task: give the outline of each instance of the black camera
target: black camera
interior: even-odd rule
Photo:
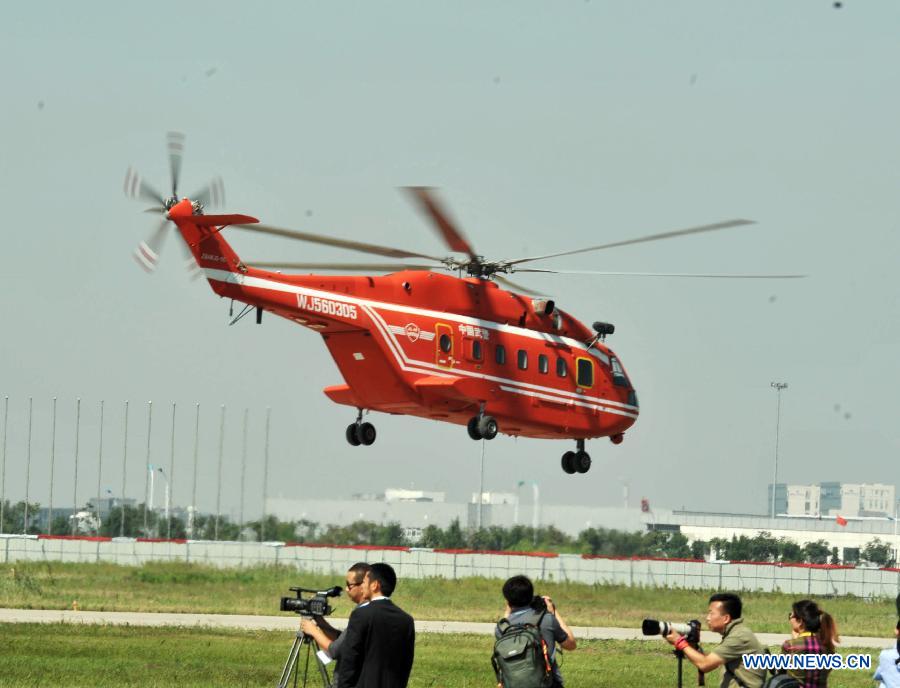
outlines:
[[[533,598],[529,606],[536,612],[544,612],[548,610],[546,601],[543,596],[536,595]]]
[[[684,636],[692,646],[696,646],[700,640],[701,623],[697,620],[691,620],[685,623],[673,623],[651,619],[644,619],[642,623],[642,631],[643,635],[648,636],[658,635],[663,636],[667,636],[674,631]]]
[[[336,597],[340,595],[342,590],[339,585],[324,591],[319,591],[297,587],[291,587],[290,590],[295,593],[295,597],[282,597],[280,603],[280,611],[287,611],[306,616],[326,616],[332,613],[333,609],[328,602],[328,597]],[[312,596],[303,597],[304,592]]]

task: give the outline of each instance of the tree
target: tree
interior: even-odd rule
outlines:
[[[72,531],[67,517],[63,516],[55,516],[50,528],[49,534],[54,535],[67,535]]]
[[[142,513],[136,507],[128,505],[118,505],[111,510],[101,525],[100,534],[109,537],[117,537],[121,535],[128,537],[134,537],[138,535],[139,524],[142,524]],[[124,530],[122,525],[124,517]]]
[[[762,531],[750,540],[750,560],[758,562],[767,562],[774,561],[777,557],[779,553],[779,546],[777,540],[767,531]]]
[[[751,540],[742,534],[739,538],[733,535],[731,540],[727,542],[724,552],[725,558],[731,561],[747,561],[752,559],[751,552]]]
[[[25,510],[25,502],[21,501],[15,504],[11,504],[8,500],[4,500],[4,530],[8,533],[21,533],[25,532],[24,524]],[[35,524],[36,516],[40,508],[39,503],[34,503],[28,502],[28,527],[27,532],[31,534],[39,534],[39,531]]]
[[[710,543],[702,540],[696,540],[691,543],[690,548],[691,557],[694,559],[705,559],[710,550]]]
[[[830,551],[828,544],[825,540],[821,540],[806,543],[803,547],[803,552],[806,562],[813,564],[826,564]]]
[[[432,548],[441,548],[444,534],[442,529],[436,525],[430,524],[423,529],[420,545],[423,547]]]
[[[715,559],[720,560],[725,556],[727,550],[728,542],[725,538],[718,537],[710,539],[710,546],[714,553]]]
[[[778,546],[779,552],[778,557],[779,561],[786,562],[803,562],[805,558],[802,548],[795,541],[784,538],[778,538]]]
[[[459,519],[454,519],[444,532],[441,547],[448,549],[462,549],[466,548],[466,540],[460,525]]]
[[[881,541],[878,537],[876,537],[865,545],[861,553],[862,559],[870,564],[878,566],[882,568],[893,566],[894,559],[890,545]]]

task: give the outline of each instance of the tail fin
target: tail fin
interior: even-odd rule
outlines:
[[[176,225],[201,270],[209,269],[236,272],[240,270],[242,266],[239,258],[227,241],[222,236],[219,230],[229,225],[258,223],[258,219],[245,215],[238,214],[216,215],[194,215],[190,202],[185,199],[177,204],[169,211],[168,216]]]

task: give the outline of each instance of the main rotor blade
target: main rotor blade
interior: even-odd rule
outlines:
[[[129,167],[126,173],[124,184],[124,192],[127,197],[135,199],[141,199],[158,203],[162,208],[165,204],[165,201],[161,193],[152,186],[143,180],[141,176],[133,167]]]
[[[524,268],[512,271],[516,273],[539,273],[585,275],[612,276],[670,277],[701,278],[755,279],[787,279],[804,278],[808,275],[798,274],[738,274],[716,273],[668,273],[646,272],[621,272],[578,270],[561,270]]]
[[[191,196],[191,200],[198,201],[205,207],[223,207],[225,200],[223,179],[217,176],[210,181],[206,186]]]
[[[420,258],[440,262],[445,259],[395,248],[359,242],[340,239],[333,237],[270,226],[261,224],[253,224],[251,225],[232,225],[232,228],[272,235],[308,242],[332,246],[351,250],[394,258]]]
[[[323,263],[301,262],[279,262],[257,261],[248,260],[244,263],[249,267],[267,269],[325,270],[359,271],[366,272],[394,272],[404,270],[429,270],[444,269],[443,265],[425,265],[406,263],[387,263],[383,264],[375,263]]]
[[[495,274],[493,277],[497,281],[510,288],[518,292],[533,296],[545,296],[546,293],[537,292],[518,284],[507,278]]]
[[[754,221],[743,219],[735,219],[718,223],[698,226],[666,232],[649,235],[642,237],[614,242],[580,249],[513,260],[502,261],[503,264],[510,266],[532,261],[546,259],[635,244],[667,239],[683,236],[755,224]]]
[[[170,168],[172,187],[172,196],[177,198],[177,191],[184,147],[185,134],[178,132],[169,132],[167,136],[167,144],[170,164]]]
[[[169,230],[167,219],[162,219],[155,230],[146,241],[142,241],[132,254],[138,263],[146,272],[151,273],[156,269],[162,248]]]
[[[418,204],[421,210],[430,217],[434,226],[448,247],[454,251],[468,254],[470,258],[475,259],[476,255],[473,248],[463,234],[449,218],[448,214],[444,211],[429,187],[403,187]]]

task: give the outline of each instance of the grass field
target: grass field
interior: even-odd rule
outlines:
[[[292,641],[291,634],[272,632],[249,632],[190,629],[66,625],[0,624],[0,683],[4,686],[68,686],[73,687],[154,686],[252,686],[275,686]],[[662,688],[676,685],[676,662],[664,641],[654,642],[626,641],[595,641],[581,643],[578,649],[564,656],[562,666],[568,688]],[[484,636],[460,635],[419,635],[410,688],[492,688],[496,685],[490,667],[491,639]],[[833,673],[829,685],[841,688],[872,687],[871,671],[843,671]],[[686,662],[684,686],[696,686],[696,671]],[[717,671],[707,677],[707,686],[719,685]]]
[[[289,586],[321,588],[343,583],[342,576],[325,577],[309,575],[284,567],[221,569],[184,563],[149,563],[137,568],[106,564],[21,563],[0,566],[0,607],[58,609],[70,608],[76,599],[81,610],[227,613],[278,615],[279,597],[289,595]],[[569,624],[583,626],[612,626],[638,628],[645,617],[677,621],[704,617],[708,594],[701,591],[560,583],[538,583],[537,592],[551,595]],[[481,579],[449,580],[440,579],[402,580],[394,597],[398,604],[420,619],[496,622],[502,612],[501,581]],[[896,622],[894,599],[870,601],[851,597],[818,600],[837,620],[840,632],[846,635],[889,637]],[[765,593],[743,593],[747,623],[757,632],[789,633],[787,615],[796,596]],[[335,616],[347,616],[351,607],[345,597],[337,601]]]

